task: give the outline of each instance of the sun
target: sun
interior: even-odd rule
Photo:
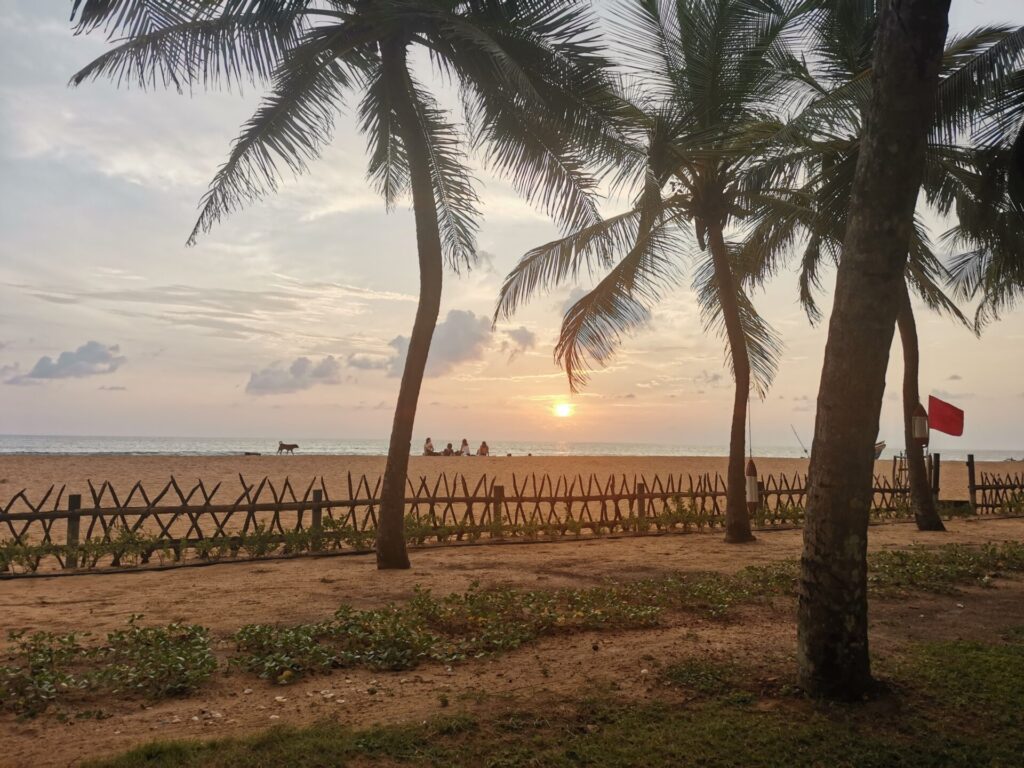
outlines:
[[[572,404],[564,402],[558,402],[553,407],[553,414],[559,418],[567,418],[573,415],[575,408]]]

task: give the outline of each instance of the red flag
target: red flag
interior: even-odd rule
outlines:
[[[955,436],[962,436],[964,427],[964,411],[948,403],[938,399],[933,396],[929,396],[928,415],[929,425],[931,429]]]

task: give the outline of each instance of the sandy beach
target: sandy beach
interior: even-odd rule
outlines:
[[[268,477],[277,484],[289,478],[294,486],[304,488],[316,477],[323,476],[329,488],[343,488],[349,472],[357,479],[365,474],[373,485],[384,470],[384,456],[274,455],[252,456],[52,455],[26,454],[22,455],[0,455],[0,506],[23,488],[31,499],[39,498],[51,485],[66,486],[66,493],[89,494],[88,481],[97,486],[108,480],[122,496],[139,480],[148,491],[159,489],[173,476],[181,484],[191,486],[200,480],[208,487],[223,482],[224,492],[240,490],[239,474],[249,482]],[[415,482],[424,477],[431,485],[440,474],[465,475],[471,488],[484,474],[511,488],[513,476],[520,480],[530,474],[573,477],[595,475],[600,481],[612,476],[647,477],[726,472],[726,457],[587,456],[529,457],[415,457],[411,458],[409,475]],[[966,462],[947,460],[942,462],[940,498],[947,500],[968,499]],[[808,461],[803,459],[755,457],[760,474],[803,475],[808,469]],[[1022,462],[977,462],[978,471],[1003,473],[1024,471]],[[876,473],[884,477],[892,477],[892,461],[877,461]]]

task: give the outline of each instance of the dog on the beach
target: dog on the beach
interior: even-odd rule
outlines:
[[[294,454],[295,449],[299,448],[299,444],[290,444],[279,441],[279,446],[277,452],[278,455],[283,454],[281,453]]]

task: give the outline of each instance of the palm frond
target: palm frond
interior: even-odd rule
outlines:
[[[637,229],[641,214],[640,209],[635,208],[528,251],[506,277],[500,290],[494,319],[509,319],[525,303],[542,291],[550,291],[570,280],[577,280],[583,271],[592,276],[598,269],[611,269],[615,254],[628,252],[632,244],[636,242]]]
[[[645,325],[650,319],[650,307],[657,303],[666,291],[678,284],[681,274],[678,263],[681,246],[678,229],[669,223],[652,227],[640,235],[635,246],[589,293],[574,304],[566,313],[555,349],[555,358],[566,372],[571,391],[578,392],[586,384],[594,367],[607,365],[624,336]]]
[[[635,0],[628,2],[613,4],[610,17],[615,24],[617,33],[613,43],[625,68],[643,81],[645,89],[651,96],[663,101],[672,100],[674,89],[684,65],[679,49],[680,32],[677,16],[672,12],[671,4],[660,0]]]
[[[980,328],[998,319],[1024,299],[1024,218],[1014,209],[993,215],[985,211],[978,219],[961,205],[962,214],[958,224],[942,235],[942,243],[955,254],[949,260],[949,283],[956,297],[965,301],[975,299],[979,300],[975,316],[975,328]]]
[[[409,161],[399,128],[396,110],[382,67],[376,65],[367,77],[365,92],[359,108],[359,122],[362,133],[366,135],[370,157],[368,164],[368,177],[385,201],[387,209],[391,210],[399,199],[409,190],[410,180]]]
[[[1004,91],[1006,81],[1024,60],[1024,27],[995,26],[980,28],[950,41],[945,48],[942,74],[937,92],[936,113],[933,123],[933,135],[947,143],[952,143],[974,126],[981,111]]]
[[[411,96],[418,121],[416,129],[422,132],[429,157],[432,185],[437,211],[442,246],[446,262],[456,272],[475,264],[477,257],[476,231],[479,214],[477,207],[478,200],[457,125],[447,122],[445,114],[426,90],[410,77]]]
[[[507,177],[522,196],[548,213],[567,231],[583,228],[601,221],[593,198],[598,188],[595,175],[612,168],[628,147],[618,128],[626,108],[588,38],[591,21],[579,2],[560,3],[523,4],[499,23],[478,18],[489,6],[483,2],[471,35],[463,24],[448,24],[445,35],[428,41],[436,55],[458,76],[473,143],[491,169]]]
[[[252,118],[245,124],[224,165],[215,176],[201,204],[201,213],[187,242],[194,243],[201,232],[207,232],[224,216],[276,189],[280,179],[277,163],[282,161],[296,174],[304,172],[309,161],[317,157],[332,135],[335,116],[342,102],[344,92],[355,84],[368,66],[369,53],[363,48],[365,41],[356,30],[343,26],[329,29],[318,29],[292,50],[276,71],[271,94],[265,98]]]
[[[598,223],[601,218],[594,197],[598,190],[597,180],[590,171],[587,155],[568,141],[565,126],[556,117],[537,111],[530,113],[528,105],[511,101],[498,92],[473,89],[467,96],[467,115],[472,131],[472,143],[482,151],[486,166],[497,174],[505,176],[524,199],[545,211],[566,231],[578,230]]]
[[[159,28],[173,26],[209,13],[209,4],[193,0],[73,0],[71,20],[75,25],[76,33],[87,33],[99,29],[105,30],[109,39],[137,37],[148,34]]]
[[[76,86],[89,79],[107,78],[119,85],[135,84],[142,88],[162,86],[179,89],[197,84],[208,87],[267,81],[288,50],[296,44],[301,27],[301,15],[293,11],[274,18],[266,16],[228,16],[194,19],[159,27],[131,38],[100,56],[72,76],[70,83]]]
[[[737,283],[734,293],[739,310],[740,325],[745,342],[751,370],[752,388],[763,398],[766,394],[777,372],[778,362],[784,348],[780,337],[756,310],[746,291]],[[717,335],[725,342],[725,362],[735,374],[732,352],[726,330],[723,308],[722,287],[711,259],[706,259],[699,264],[694,274],[693,286],[701,309],[701,316],[706,331]]]
[[[943,289],[943,284],[948,284],[950,280],[950,273],[934,252],[924,223],[920,216],[915,216],[906,268],[906,280],[910,289],[914,291],[931,311],[944,314],[969,328],[973,328],[971,321],[965,316],[953,299],[948,296]]]

